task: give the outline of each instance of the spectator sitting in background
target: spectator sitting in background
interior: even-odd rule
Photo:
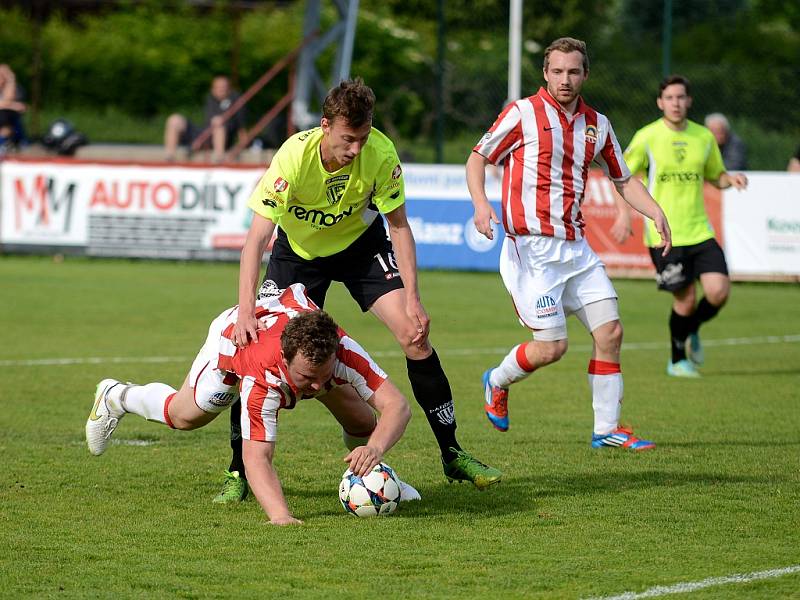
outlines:
[[[221,162],[226,151],[231,146],[235,132],[242,136],[245,131],[245,117],[243,108],[239,110],[224,123],[221,116],[240,96],[232,90],[229,77],[221,75],[213,77],[210,92],[206,98],[204,107],[205,123],[204,127],[198,127],[181,114],[173,114],[169,116],[166,122],[164,142],[167,161],[174,161],[178,145],[188,146],[191,153],[191,146],[206,127],[211,127],[211,136],[212,162]]]
[[[798,147],[794,155],[790,159],[787,168],[788,172],[795,172],[800,173],[800,147]]]
[[[729,122],[723,113],[711,113],[705,117],[705,125],[712,133],[716,140],[723,158],[723,162],[727,170],[747,170],[747,149],[744,141],[731,131]]]
[[[23,134],[21,114],[27,109],[26,104],[21,101],[22,91],[16,82],[15,74],[7,64],[0,64],[0,154],[4,153],[7,149],[12,148],[19,144],[23,138]]]

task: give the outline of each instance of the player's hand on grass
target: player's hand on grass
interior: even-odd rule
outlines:
[[[620,210],[617,217],[610,230],[611,235],[616,242],[622,244],[633,234],[630,213],[626,210]]]
[[[231,338],[234,344],[238,347],[243,347],[247,346],[250,340],[257,342],[257,333],[258,329],[264,329],[264,324],[257,320],[253,313],[245,314],[240,310]]]
[[[298,525],[303,524],[303,521],[297,519],[291,515],[282,515],[284,516],[275,517],[270,519],[269,524],[277,526]]]
[[[500,222],[491,204],[487,203],[476,206],[473,219],[476,229],[482,234],[489,239],[493,239],[493,233],[492,222],[499,225]]]
[[[383,452],[378,448],[368,445],[360,446],[351,451],[343,460],[349,464],[350,470],[357,476],[362,477],[371,471],[374,467],[380,463],[383,457]]]
[[[419,298],[415,297],[407,299],[406,306],[406,311],[407,315],[416,328],[416,335],[411,339],[411,344],[421,347],[426,344],[430,329],[430,319]]]

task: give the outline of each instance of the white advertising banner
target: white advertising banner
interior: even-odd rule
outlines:
[[[96,161],[9,159],[0,161],[0,248],[6,252],[72,252],[96,256],[115,256],[237,260],[251,219],[246,201],[263,172],[264,166],[220,167],[157,164],[135,165]],[[745,192],[725,191],[719,220],[719,195],[716,189],[706,189],[707,207],[725,249],[730,272],[736,278],[800,277],[800,174],[749,172],[750,186]],[[472,222],[472,208],[462,165],[404,165],[408,218],[417,242],[419,267],[497,271],[500,235],[490,242],[477,233]],[[587,240],[610,269],[637,269],[649,276],[653,275],[648,253],[641,242],[641,220],[634,220],[637,235],[620,246],[608,234],[616,214],[610,182],[598,171],[592,171],[582,209],[587,222]],[[500,215],[500,172],[488,170],[486,184],[490,200]]]
[[[788,173],[753,172],[748,174],[749,184],[746,191],[725,190],[723,205],[723,231],[725,252],[731,274],[741,278],[749,275],[768,276],[800,276],[800,175]]]
[[[222,257],[239,250],[250,222],[245,202],[263,172],[263,167],[235,168],[205,168],[103,164],[99,163],[47,162],[7,160],[2,162],[0,173],[0,196],[2,207],[0,215],[0,241],[5,246],[42,245],[56,247],[81,247],[89,255],[185,258]]]

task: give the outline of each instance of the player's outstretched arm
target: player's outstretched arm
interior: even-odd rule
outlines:
[[[499,225],[500,222],[485,193],[485,170],[489,160],[476,152],[471,152],[466,164],[466,178],[474,209],[473,221],[478,231],[489,239],[493,239],[493,233],[491,222]]]
[[[397,265],[404,286],[406,297],[406,313],[415,325],[417,329],[417,334],[411,343],[422,346],[428,337],[430,325],[430,319],[421,302],[418,285],[415,241],[407,218],[405,206],[402,205],[392,211],[385,214],[389,227],[389,234],[397,261]]]
[[[258,322],[255,317],[255,297],[263,255],[275,229],[275,223],[254,212],[253,219],[247,235],[240,259],[239,286],[239,301],[238,318],[233,330],[232,341],[236,346],[243,347],[247,345],[250,339],[255,340],[257,336]]]
[[[713,185],[719,189],[726,189],[732,187],[740,191],[746,189],[748,184],[747,177],[742,173],[731,174],[726,172],[723,172],[717,181],[708,181]]]
[[[243,458],[250,488],[253,492],[269,519],[270,524],[279,525],[301,524],[302,522],[291,515],[287,503],[283,494],[281,485],[272,463],[275,446],[274,442],[263,442],[248,440],[243,440]]]
[[[662,239],[658,247],[663,247],[662,255],[666,256],[672,246],[671,237],[671,231],[666,217],[663,211],[638,178],[631,177],[624,181],[614,181],[615,187],[624,200],[633,208],[653,221],[657,231]]]
[[[411,417],[411,411],[407,401],[393,383],[387,379],[383,383],[368,401],[380,414],[377,424],[366,445],[357,447],[345,457],[345,461],[349,463],[351,471],[357,475],[361,476],[365,475],[383,459],[383,455],[401,438]]]

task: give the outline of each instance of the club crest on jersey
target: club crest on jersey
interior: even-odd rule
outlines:
[[[543,295],[536,300],[536,312],[537,318],[545,318],[555,316],[558,314],[558,307],[553,297],[548,295]]]
[[[598,132],[597,128],[593,125],[587,125],[585,129],[585,139],[589,142],[594,144],[597,143],[598,137]]]
[[[329,205],[334,205],[340,201],[344,193],[349,178],[349,174],[341,175],[329,178],[325,181],[326,189],[326,197]]]
[[[391,175],[392,179],[397,179],[401,176],[402,172],[401,164],[397,164],[395,168],[393,170]]]
[[[676,141],[672,143],[675,157],[678,162],[682,162],[686,158],[687,152],[687,143],[682,141]]]
[[[288,187],[288,182],[279,176],[274,183],[274,188],[276,192],[284,192]]]

